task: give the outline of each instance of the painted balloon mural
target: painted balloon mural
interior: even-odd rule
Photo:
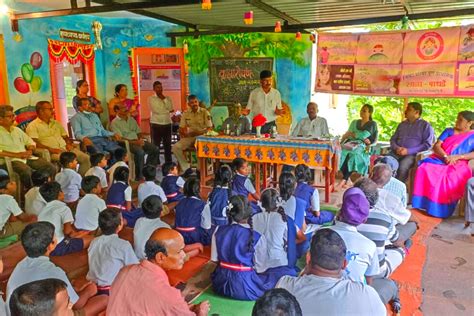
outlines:
[[[17,91],[22,94],[26,94],[30,92],[38,92],[41,88],[43,81],[41,77],[35,75],[35,70],[37,70],[41,67],[43,59],[41,54],[38,52],[33,52],[30,58],[30,62],[22,64],[20,68],[21,77],[17,77],[14,81],[14,86]]]

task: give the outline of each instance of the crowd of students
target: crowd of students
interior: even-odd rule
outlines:
[[[33,291],[44,289],[58,294],[66,289],[73,309],[90,312],[102,309],[121,298],[107,299],[122,291],[114,288],[114,280],[125,266],[140,265],[140,261],[155,260],[162,248],[147,249],[157,231],[173,228],[183,241],[182,251],[189,257],[202,253],[204,246],[211,246],[211,259],[217,266],[211,277],[213,289],[218,294],[240,300],[263,300],[276,287],[285,289],[294,295],[304,314],[309,314],[324,298],[333,303],[323,303],[327,315],[348,312],[360,314],[383,314],[383,303],[391,303],[394,309],[399,309],[398,286],[388,277],[403,261],[411,244],[411,236],[416,232],[417,220],[406,207],[406,189],[400,181],[393,183],[394,165],[385,160],[375,166],[370,178],[362,178],[344,194],[342,206],[336,219],[331,211],[321,209],[318,191],[310,185],[312,174],[308,166],[302,164],[281,173],[277,187],[266,188],[258,195],[252,182],[247,161],[242,158],[234,158],[231,165],[221,164],[216,171],[213,188],[206,201],[201,198],[199,177],[194,174],[180,177],[176,163],[168,162],[162,166],[163,177],[159,186],[155,166],[145,165],[143,169],[144,180],[137,188],[138,203],[134,206],[129,178],[128,158],[125,150],[119,149],[115,152],[115,163],[106,172],[107,158],[101,152],[90,156],[91,167],[82,178],[77,171],[77,156],[71,152],[62,152],[59,158],[62,169],[52,180],[45,171],[35,171],[32,175],[33,186],[25,196],[25,213],[12,196],[17,188],[7,175],[0,175],[0,224],[12,234],[18,234],[27,257],[17,264],[8,282],[6,297],[13,315],[28,315],[19,311],[30,303],[32,310],[44,297]],[[72,285],[63,271],[49,260],[49,256],[62,256],[88,249],[89,270],[86,276],[90,283]],[[133,228],[133,246],[117,234],[126,226]],[[176,213],[173,227],[161,220],[170,210]],[[306,268],[302,272],[297,264],[299,258],[303,258],[310,251]],[[38,299],[25,303],[21,295],[29,295]],[[197,314],[207,314],[206,307],[195,309]]]

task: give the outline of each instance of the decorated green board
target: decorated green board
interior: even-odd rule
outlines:
[[[259,75],[262,70],[273,70],[273,58],[215,58],[210,60],[209,67],[209,75],[211,95],[211,102],[216,102],[216,105],[226,105],[236,103],[247,104],[248,98],[251,91],[260,85]]]

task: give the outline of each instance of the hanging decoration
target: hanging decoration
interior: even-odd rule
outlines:
[[[282,31],[281,22],[279,21],[278,20],[275,24],[275,26],[274,31],[278,33]]]
[[[212,4],[211,0],[202,0],[202,2],[201,6],[202,10],[211,10],[212,6]]]
[[[132,88],[134,95],[134,100],[137,105],[139,101],[138,94],[138,78],[136,73],[135,72],[134,61],[135,61],[133,48],[128,51],[128,61],[130,70],[130,74],[132,86]]]
[[[301,32],[297,32],[295,37],[297,41],[300,41],[302,37]]]
[[[246,25],[250,25],[253,24],[253,11],[249,11],[244,13],[244,22]]]
[[[79,60],[85,64],[88,64],[94,60],[94,44],[81,44],[73,42],[65,42],[48,39],[48,51],[51,58],[56,62],[61,62],[64,58],[72,64],[76,64]]]
[[[311,33],[309,38],[312,43],[315,44],[316,42],[316,35],[313,33]]]
[[[93,23],[92,21],[92,28],[95,38],[95,47],[100,50],[102,49],[101,32],[102,28],[102,24],[98,21],[94,21]]]
[[[189,52],[187,41],[184,41],[183,44],[183,53],[186,54]]]

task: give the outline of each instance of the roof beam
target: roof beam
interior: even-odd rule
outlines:
[[[124,11],[137,11],[162,7],[193,4],[197,4],[197,0],[181,0],[177,2],[173,0],[162,0],[158,2],[152,2],[148,1],[128,3],[119,3],[112,1],[95,1],[105,3],[101,6],[94,6],[77,8],[53,10],[34,12],[12,14],[11,19],[16,20],[34,19],[41,18],[53,17],[70,15],[91,14]],[[173,19],[175,22],[171,23],[181,24],[181,25],[193,27],[192,23],[189,23]],[[167,19],[170,20],[173,18],[169,18],[160,15],[159,19],[163,20]]]
[[[288,25],[282,25],[282,33],[293,33],[297,31],[301,31],[307,29],[314,29],[330,27],[334,27],[358,25],[393,22],[401,20],[405,15],[395,15],[391,16],[386,16],[360,19],[344,20],[339,21],[321,22],[307,23]],[[185,36],[190,36],[209,35],[252,32],[274,32],[274,26],[254,27],[230,27],[220,26],[213,30],[181,32],[170,32],[166,34],[170,37]],[[469,9],[455,10],[450,11],[411,14],[407,15],[410,20],[417,20],[441,18],[461,16],[474,15],[474,8]]]
[[[291,24],[299,24],[302,23],[298,20],[285,13],[266,3],[260,0],[246,0],[246,3],[250,4],[276,17],[284,20]]]

